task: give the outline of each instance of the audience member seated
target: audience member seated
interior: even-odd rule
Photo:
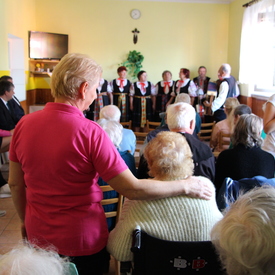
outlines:
[[[13,133],[14,130],[9,131],[3,130],[0,129],[0,153],[3,153],[9,151],[9,148],[11,140]],[[11,196],[11,192],[9,187],[0,170],[0,198],[12,197]]]
[[[118,150],[122,158],[134,176],[136,176],[136,169],[134,156],[128,151],[123,151],[119,150],[119,144],[121,143],[123,132],[123,128],[121,124],[117,121],[107,120],[103,118],[98,120],[98,123],[108,135],[114,145]],[[119,195],[117,191],[113,190],[114,191],[103,192],[103,199],[118,198]],[[108,230],[110,231],[115,227],[116,221],[116,217],[111,217],[107,219]],[[104,211],[106,212],[117,211],[117,204],[103,205]],[[104,272],[108,273],[110,262],[110,255],[106,251],[106,258],[104,264]],[[108,185],[102,178],[98,178],[98,184],[101,186]],[[117,106],[113,105],[108,105],[114,107],[120,112]]]
[[[252,112],[251,108],[247,105],[243,104],[241,104],[237,106],[236,107],[234,110],[234,122],[233,120],[234,125],[236,125],[238,121],[240,116],[244,114],[251,114]]]
[[[226,99],[224,106],[224,111],[226,115],[226,119],[222,120],[215,124],[211,137],[210,144],[210,146],[214,152],[220,152],[226,149],[230,146],[222,146],[219,142],[219,138],[220,132],[222,132],[226,134],[231,134],[233,129],[233,125],[234,115],[233,117],[234,110],[239,104],[239,102],[237,98],[230,97]],[[229,137],[228,140],[230,140]]]
[[[0,256],[0,266],[1,274],[14,275],[20,275],[18,274],[27,275],[31,274],[48,275],[77,275],[78,273],[74,265],[69,263],[66,259],[62,258],[53,250],[49,251],[44,250],[37,247],[33,247],[29,245],[23,245],[23,244],[11,250],[11,251],[6,254]]]
[[[123,128],[123,133],[121,142],[119,145],[119,149],[122,151],[126,151],[126,150],[130,151],[132,155],[134,155],[136,147],[136,137],[133,131],[130,129]],[[121,111],[120,110],[117,106],[113,105],[109,105],[102,108],[99,115],[100,119],[105,119],[120,122],[121,115]]]
[[[273,94],[263,106],[264,115],[263,119],[264,123],[264,132],[266,133],[266,137],[264,141],[262,149],[270,153],[275,157],[275,145],[274,147],[275,141],[275,95]]]
[[[122,158],[134,176],[136,176],[136,172],[135,161],[134,156],[128,151],[123,151],[119,149],[119,145],[120,145],[122,139],[123,129],[122,125],[118,122],[104,119],[100,119],[97,123],[99,124],[108,135],[114,145],[118,150]],[[113,191],[105,192],[103,194],[103,199],[107,199],[114,198],[118,197],[118,193],[114,190]],[[109,231],[113,229],[115,225],[116,220],[115,216],[114,218],[108,218],[107,221],[108,225],[108,229]],[[103,206],[105,212],[106,211],[116,211],[118,205],[114,204],[113,205],[109,205]],[[100,185],[108,185],[108,183],[104,182],[102,178],[99,178],[98,183]],[[114,107],[118,109],[119,110],[117,106],[113,105],[108,105]]]
[[[20,120],[16,117],[13,106],[7,103],[13,98],[14,92],[14,84],[9,81],[2,80],[1,82],[0,80],[0,118],[1,116],[0,125],[0,129],[7,130],[9,131],[15,128],[15,126],[18,122]]]
[[[212,241],[216,248],[220,256],[221,261],[226,269],[228,275],[245,275],[243,274],[257,275],[261,274],[268,275],[274,274],[275,266],[275,191],[274,187],[263,187],[252,190],[241,196],[237,200],[228,210],[225,214],[224,218],[215,225],[211,233]]]
[[[261,118],[253,114],[247,114],[245,115],[241,115],[236,125],[233,133],[231,137],[233,148],[224,151],[220,153],[217,159],[216,168],[215,187],[216,185],[217,194],[225,178],[228,177],[237,180],[244,178],[251,178],[258,175],[273,179],[275,170],[275,164],[274,157],[261,149],[262,140],[260,136],[263,126],[263,122]]]
[[[25,114],[25,112],[23,108],[20,103],[19,99],[14,95],[13,96],[11,100],[10,100],[8,104],[12,106],[13,109],[17,120],[19,121]],[[9,82],[13,83],[13,78],[10,76],[5,75],[0,78],[0,81],[4,80],[5,81],[11,81]]]
[[[214,181],[215,171],[215,160],[210,148],[206,144],[202,142],[196,137],[193,134],[195,126],[195,109],[189,104],[181,102],[172,104],[167,107],[167,123],[170,131],[180,133],[185,136],[193,155],[193,160],[195,165],[194,170],[194,176],[202,176],[206,177],[212,181]],[[138,178],[143,179],[148,177],[148,170],[147,163],[143,156],[141,157],[138,169]],[[149,132],[148,136],[151,134]],[[153,136],[150,137],[153,139]]]
[[[235,108],[234,112],[233,116],[234,115],[233,121],[232,134],[234,131],[235,125],[236,125],[238,121],[240,116],[244,114],[251,114],[252,112],[251,108],[247,105],[243,104],[241,104]],[[229,149],[232,149],[232,142],[230,141]],[[263,134],[263,131],[262,132]]]
[[[264,185],[270,185],[275,187],[275,178],[266,179],[268,178],[261,176],[254,176],[256,177],[249,178],[245,178],[238,180],[234,180],[228,177],[226,178],[225,179],[219,192],[217,195],[217,203],[218,207],[221,211],[228,207],[230,203],[234,203],[237,199],[239,195],[247,192],[256,187],[260,187]]]
[[[182,94],[177,95],[175,101],[175,103],[181,102],[185,102],[186,103],[191,104],[191,99],[189,95],[184,93],[180,93]],[[196,112],[196,119],[195,128],[193,134],[196,135],[200,132],[201,128],[201,119],[200,115]],[[166,121],[166,111],[165,113],[161,113],[162,120],[161,122],[161,126],[162,126],[166,125],[168,131],[168,127]],[[158,132],[151,131],[148,135],[152,136],[156,136],[156,135]],[[146,139],[148,144],[148,136]]]
[[[132,260],[132,255],[130,250],[132,242],[132,233],[138,224],[146,233],[161,239],[175,241],[202,241],[210,239],[210,232],[214,224],[223,217],[217,208],[214,192],[215,193],[213,184],[206,177],[192,177],[207,182],[213,191],[213,195],[209,201],[205,201],[200,199],[195,198],[191,199],[185,196],[181,196],[165,199],[136,201],[127,199],[124,204],[121,217],[114,230],[110,232],[107,249],[117,260],[124,261]],[[150,141],[145,149],[144,154],[149,166],[151,176],[156,180],[161,180],[171,181],[175,179],[187,179],[191,177],[193,173],[194,165],[190,148],[186,139],[183,135],[171,132],[160,132],[154,139]]]

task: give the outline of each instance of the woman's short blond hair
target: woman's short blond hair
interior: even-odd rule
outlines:
[[[220,256],[222,262],[226,269],[228,275],[241,275],[245,274],[258,275],[269,275],[274,274],[275,266],[275,189],[271,186],[263,186],[263,187],[251,190],[238,198],[234,204],[232,204],[225,214],[223,219],[214,226],[211,233],[211,238]]]
[[[191,150],[185,138],[182,134],[168,131],[164,131],[159,133],[158,133],[156,137],[149,142],[146,147],[144,152],[144,156],[148,163],[149,170],[149,175],[156,178],[160,180],[168,180],[183,179],[187,177],[192,176],[194,167]]]
[[[78,90],[82,83],[86,82],[90,85],[93,86],[99,82],[102,72],[102,68],[92,59],[88,56],[83,54],[75,53],[71,53],[64,56],[55,68],[52,75],[51,82],[51,93],[54,98],[65,97],[69,99],[76,99],[78,94]]]

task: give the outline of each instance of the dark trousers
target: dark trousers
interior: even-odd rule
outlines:
[[[4,179],[2,174],[0,170],[0,188],[6,184],[7,184],[6,180]]]
[[[92,255],[82,256],[69,257],[71,262],[75,264],[78,271],[79,275],[103,275],[104,263],[106,263],[106,253],[108,256],[108,254],[105,247],[104,249],[97,253]],[[65,257],[62,255],[61,255],[61,256]]]
[[[214,121],[216,121],[216,123],[225,119],[226,119],[226,116],[223,109],[218,109],[218,110],[214,112]]]

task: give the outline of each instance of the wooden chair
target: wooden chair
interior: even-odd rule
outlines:
[[[219,133],[219,145],[221,149],[225,149],[222,147],[227,146],[227,150],[230,144],[230,138],[231,134],[222,132],[221,130]]]
[[[198,136],[201,141],[210,141],[213,128],[215,124],[215,122],[211,122],[213,123],[201,123],[201,129],[199,133],[198,132]]]
[[[101,202],[102,206],[110,206],[114,204],[116,204],[117,205],[116,210],[111,209],[111,211],[105,211],[105,214],[106,218],[111,218],[116,217],[116,223],[118,222],[122,209],[123,202],[124,198],[123,195],[119,194],[118,197],[103,199]],[[120,275],[120,262],[115,259],[114,258],[115,266],[115,273],[116,275]],[[115,190],[109,185],[103,185],[105,186],[100,186],[100,187],[103,192],[107,192]]]
[[[156,129],[156,128],[160,126],[161,123],[159,122],[154,122],[147,120],[146,123],[146,130],[149,132]]]
[[[120,123],[123,127],[128,129],[132,129],[132,121],[131,120],[127,122],[120,122]]]
[[[146,132],[134,132],[134,133],[136,137],[136,143],[139,144],[143,144],[148,133]]]

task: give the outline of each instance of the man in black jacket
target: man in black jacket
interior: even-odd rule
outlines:
[[[177,132],[184,135],[189,145],[193,155],[194,167],[194,176],[203,176],[209,179],[213,182],[215,175],[215,160],[210,147],[202,142],[195,136],[193,134],[195,127],[195,110],[191,105],[187,103],[180,102],[175,104],[169,105],[167,109],[167,121],[168,127],[170,131]],[[146,161],[142,155],[141,157],[138,169],[138,178],[148,178],[148,166]],[[156,134],[162,130],[169,130],[166,128],[159,128],[158,130],[154,130]],[[148,137],[151,139],[155,136],[150,131],[147,138],[149,143]]]
[[[19,121],[25,114],[24,110],[20,104],[19,100],[13,95],[12,99],[9,101],[9,105],[12,106],[13,111],[17,121]],[[13,80],[11,76],[10,76],[5,75],[0,78],[0,81],[8,81],[12,83],[13,83]]]

